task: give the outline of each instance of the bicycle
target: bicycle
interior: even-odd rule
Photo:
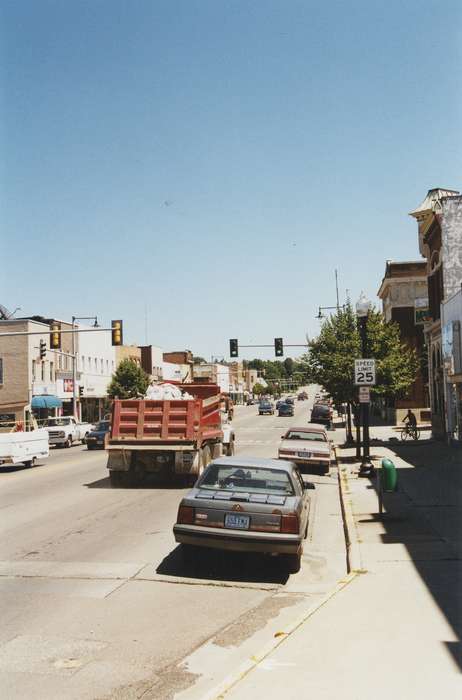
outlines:
[[[420,437],[420,433],[419,429],[415,426],[410,425],[406,425],[401,431],[401,435],[400,436],[402,441],[405,441],[409,438],[413,438],[411,439],[418,440]]]

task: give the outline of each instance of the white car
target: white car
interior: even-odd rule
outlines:
[[[61,416],[48,419],[45,427],[48,432],[50,445],[63,446],[68,448],[77,442],[85,442],[86,437],[95,427],[93,424],[77,422],[73,416]]]
[[[282,441],[278,450],[278,458],[293,461],[300,467],[315,467],[325,474],[329,473],[333,453],[332,444],[327,435],[325,427],[321,425],[311,424],[312,425],[301,427],[290,427],[282,437]]]

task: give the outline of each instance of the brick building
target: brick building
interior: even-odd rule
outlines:
[[[397,322],[400,328],[401,340],[414,350],[421,359],[426,351],[423,327],[422,311],[428,307],[427,281],[427,266],[425,261],[417,261],[399,262],[387,261],[385,272],[378,294],[382,301],[385,320]],[[427,421],[429,417],[428,375],[421,369],[409,391],[407,396],[392,400],[388,400],[386,407],[387,418],[397,424],[401,422],[408,409],[412,408],[419,421]]]

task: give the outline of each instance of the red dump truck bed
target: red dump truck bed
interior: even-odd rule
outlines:
[[[177,386],[195,398],[180,400],[116,399],[113,404],[111,430],[108,444],[156,444],[180,442],[198,442],[198,445],[205,440],[221,437],[220,386],[212,384],[182,384]]]

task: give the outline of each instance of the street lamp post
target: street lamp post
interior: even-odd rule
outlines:
[[[369,402],[361,403],[361,411],[363,430],[363,453],[359,473],[360,476],[373,476],[375,472],[370,456],[369,416]],[[368,353],[367,340],[367,323],[369,312],[371,307],[371,303],[366,297],[362,291],[360,297],[356,305],[356,311],[361,342],[361,352],[362,358],[367,358]]]

